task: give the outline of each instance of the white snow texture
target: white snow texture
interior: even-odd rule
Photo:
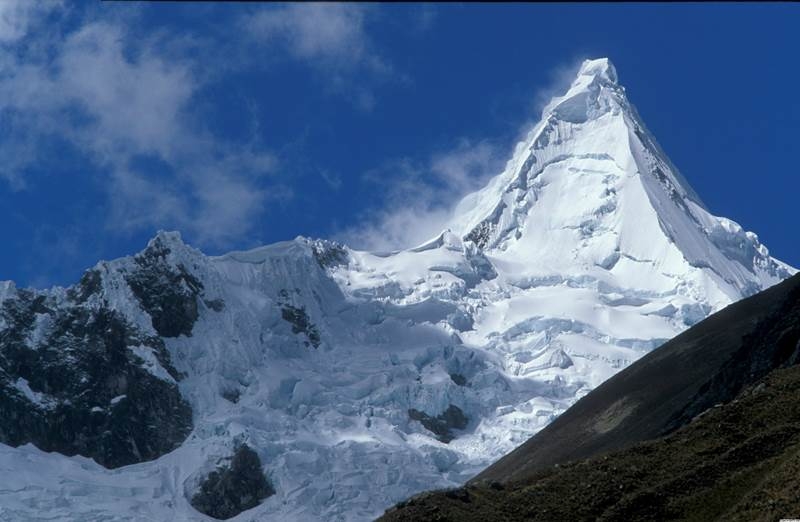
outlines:
[[[525,141],[519,143],[505,169],[481,190],[463,198],[447,231],[417,248],[385,254],[356,251],[329,242],[300,239],[210,258],[184,244],[177,233],[158,234],[171,248],[171,262],[181,263],[204,284],[207,299],[225,302],[221,312],[202,305],[192,336],[165,340],[176,368],[187,375],[178,385],[194,411],[195,429],[180,448],[154,461],[108,470],[87,458],[45,453],[30,445],[14,448],[0,444],[0,519],[93,521],[212,520],[192,509],[188,500],[202,477],[244,440],[258,453],[277,494],[233,520],[372,520],[393,504],[423,490],[456,486],[533,435],[590,390],[661,343],[730,303],[773,285],[796,271],[771,257],[755,235],[728,219],[712,216],[658,146],[626,96],[609,59],[587,60],[566,94],[553,100]],[[150,321],[122,282],[119,269],[133,262],[128,258],[98,264],[105,298],[132,322],[154,334]],[[412,408],[436,417],[454,404],[470,419],[446,444],[408,415]],[[280,310],[287,305],[304,310],[320,337],[317,349],[306,332],[295,333]],[[157,377],[171,379],[148,349],[138,346],[138,353]],[[46,407],[49,400],[19,381],[18,388]],[[9,283],[0,283],[0,301],[15,288]],[[239,393],[238,403],[223,397]]]

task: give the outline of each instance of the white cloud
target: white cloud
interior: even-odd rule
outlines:
[[[575,79],[586,56],[581,55],[562,62],[548,71],[547,72],[547,79],[544,85],[537,90],[533,99],[533,108],[538,119],[544,109],[554,97],[563,95]]]
[[[365,60],[368,54],[368,41],[364,28],[364,6],[357,4],[331,3],[296,3],[277,8],[271,7],[260,10],[247,20],[246,25],[252,36],[267,43],[277,41],[286,45],[292,55],[301,59],[318,61],[326,65],[340,66],[354,66]]]
[[[125,153],[152,153],[167,158],[176,153],[174,143],[181,140],[184,129],[180,118],[196,86],[188,64],[162,57],[152,48],[143,48],[136,61],[125,59],[123,43],[125,36],[120,28],[102,23],[88,25],[68,38],[57,63],[56,87],[64,97],[63,101],[78,103],[94,121],[89,135],[83,138],[94,142],[86,144],[97,152],[112,158]]]
[[[192,120],[192,100],[201,84],[195,72],[198,64],[189,58],[167,52],[169,42],[134,39],[121,25],[101,21],[87,22],[61,40],[53,43],[48,53],[16,54],[0,50],[0,63],[7,64],[0,76],[0,120],[10,131],[0,147],[0,174],[20,190],[27,182],[21,171],[37,161],[37,143],[50,136],[66,140],[90,157],[108,176],[102,182],[109,194],[110,226],[133,230],[144,227],[180,227],[201,243],[226,245],[246,234],[269,198],[262,175],[275,169],[275,158],[267,151],[252,144],[230,144],[215,138]],[[166,166],[159,177],[136,170],[136,160],[142,157],[156,158]],[[17,41],[26,36],[16,32]]]
[[[322,168],[319,173],[323,180],[332,190],[337,191],[340,187],[341,189],[342,181],[341,177]]]
[[[62,3],[60,0],[53,0],[38,2],[30,0],[0,0],[0,42],[13,42],[22,38],[28,33],[30,27],[37,22],[50,11],[61,7]]]
[[[442,182],[448,191],[458,194],[463,194],[474,190],[485,183],[489,177],[498,173],[493,170],[497,168],[497,148],[485,140],[474,144],[466,140],[462,140],[454,150],[437,154],[432,158],[430,167],[432,171]]]
[[[409,28],[413,33],[422,34],[430,30],[435,24],[436,19],[438,15],[436,5],[428,3],[417,4]]]
[[[394,207],[389,210],[375,213],[370,218],[377,220],[374,224],[365,220],[365,224],[356,228],[346,230],[334,237],[355,248],[373,251],[393,251],[416,246],[442,232],[451,215],[450,209],[431,207],[426,205],[413,202],[409,205]]]
[[[416,246],[436,236],[453,222],[456,206],[466,195],[483,187],[493,177],[501,173],[512,152],[513,147],[501,147],[488,140],[479,141],[461,140],[453,149],[433,155],[426,162],[416,163],[407,158],[390,162],[366,174],[365,179],[385,188],[384,207],[365,212],[360,224],[340,231],[336,238],[356,248],[371,250],[394,250]],[[540,117],[542,110],[554,96],[562,95],[574,79],[584,58],[567,61],[549,71],[546,84],[535,91],[531,103],[515,133],[512,145],[524,141]]]
[[[444,230],[453,217],[453,211],[458,202],[466,195],[482,187],[492,177],[501,172],[505,152],[487,141],[473,142],[462,140],[454,149],[435,154],[425,162],[416,163],[407,158],[390,162],[366,174],[364,179],[385,190],[384,208],[365,212],[360,225],[348,228],[336,234],[337,238],[356,248],[371,250],[392,250],[413,247],[435,236]]]
[[[260,9],[244,20],[243,26],[252,39],[266,52],[272,52],[277,48],[285,49],[292,58],[308,65],[322,76],[326,90],[349,99],[354,106],[365,111],[370,111],[377,105],[371,84],[390,79],[408,83],[408,77],[396,72],[388,62],[381,57],[374,47],[367,33],[366,28],[370,8],[364,4],[350,3],[304,3],[300,2],[277,7],[271,6]]]
[[[271,200],[292,197],[292,191],[267,175],[277,170],[277,159],[255,139],[260,133],[256,124],[246,142],[226,142],[205,125],[197,103],[203,88],[238,67],[251,67],[263,56],[288,58],[305,63],[321,76],[325,90],[347,97],[359,109],[370,110],[376,105],[375,82],[403,79],[381,57],[368,35],[367,26],[379,15],[372,7],[355,4],[289,4],[256,9],[244,23],[236,12],[230,18],[242,22],[204,40],[189,32],[173,33],[163,29],[141,29],[139,8],[86,8],[57,1],[0,0],[0,129],[4,135],[0,143],[0,178],[16,190],[34,190],[46,181],[46,164],[60,159],[42,153],[43,143],[68,143],[103,174],[91,174],[108,196],[104,203],[110,228],[133,231],[156,227],[182,229],[192,241],[224,247],[245,237]],[[458,172],[466,166],[436,157],[428,167],[434,177],[457,185],[457,191],[466,190]],[[441,204],[421,198],[414,201],[420,211],[441,213]],[[343,180],[324,168],[319,174],[334,191]],[[433,16],[425,13],[421,21],[429,28]],[[392,242],[403,242],[400,225]],[[394,202],[404,200],[398,190]],[[158,165],[156,170],[141,165]],[[386,213],[387,228],[392,218]]]

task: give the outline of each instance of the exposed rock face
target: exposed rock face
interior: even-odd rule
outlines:
[[[458,373],[450,373],[449,375],[452,381],[456,384],[460,386],[464,386],[466,385],[468,381],[467,381],[466,377]]]
[[[314,257],[318,264],[323,268],[328,268],[340,265],[346,265],[348,258],[347,252],[343,246],[337,242],[326,240],[321,240],[309,240],[311,245]]]
[[[190,336],[195,322],[198,318],[198,297],[202,295],[203,287],[202,283],[188,272],[183,265],[174,266],[167,262],[166,257],[170,252],[168,245],[158,236],[143,252],[134,257],[136,269],[126,276],[126,281],[143,308],[151,316],[153,328],[163,337],[176,337],[180,335]],[[212,302],[208,307],[221,310],[222,303]]]
[[[46,451],[55,451],[68,455],[80,454],[92,458],[106,467],[116,467],[155,458],[175,448],[185,439],[192,426],[191,408],[181,397],[175,381],[178,377],[161,338],[141,333],[119,313],[105,305],[85,306],[86,300],[100,289],[99,274],[95,271],[88,271],[78,286],[68,291],[66,302],[56,303],[55,297],[22,290],[3,302],[0,311],[3,326],[0,330],[0,404],[0,442],[15,446],[31,442]]]
[[[448,443],[456,437],[452,432],[453,429],[461,430],[466,428],[468,424],[468,419],[460,408],[451,404],[443,413],[435,417],[416,409],[409,409],[408,414],[410,419],[420,422],[425,428],[434,433],[441,442]]]
[[[264,475],[258,455],[246,445],[240,445],[232,457],[230,464],[219,467],[205,478],[200,485],[200,490],[191,498],[191,504],[199,511],[214,518],[225,520],[233,517],[244,511],[257,506],[261,501],[276,493]]]
[[[288,302],[289,298],[289,294],[286,290],[282,290],[279,294],[279,299],[281,302],[281,315],[284,320],[291,324],[291,329],[294,334],[303,334],[307,337],[306,346],[311,345],[317,349],[321,343],[321,338],[318,329],[311,321],[303,305],[296,306]]]
[[[310,321],[304,307],[296,307],[289,305],[284,305],[281,310],[283,319],[292,324],[292,333],[302,333],[306,335],[310,344],[317,348],[321,342],[319,334],[315,326]]]

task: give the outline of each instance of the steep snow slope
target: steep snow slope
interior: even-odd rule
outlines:
[[[181,379],[177,386],[193,409],[194,429],[181,447],[153,461],[108,470],[85,458],[47,454],[31,446],[0,446],[0,518],[12,520],[205,520],[187,502],[200,480],[242,440],[258,452],[277,494],[236,520],[367,520],[414,492],[459,484],[531,436],[582,396],[622,368],[715,310],[788,277],[795,270],[771,258],[755,236],[731,221],[711,215],[645,129],[607,59],[586,61],[567,93],[548,104],[541,121],[518,147],[503,173],[461,203],[447,231],[417,248],[388,254],[361,252],[328,241],[297,240],[211,258],[185,245],[175,233],[160,233],[147,248],[167,252],[166,262],[204,292],[183,292],[197,301],[184,322],[168,323],[161,308],[147,305],[124,276],[134,262],[129,258],[98,264],[99,281],[92,298],[119,312],[141,335],[160,336]],[[157,377],[173,379],[157,359],[140,350],[143,365]],[[54,400],[41,390],[31,389],[30,408]],[[14,299],[17,289],[0,285],[0,300]],[[47,335],[48,323],[40,320],[30,336]],[[56,302],[63,288],[43,293]]]

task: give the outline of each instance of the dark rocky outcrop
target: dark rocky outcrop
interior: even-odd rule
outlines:
[[[92,269],[85,272],[77,285],[67,290],[68,297],[73,301],[81,304],[87,301],[91,295],[97,294],[101,289],[101,275],[98,270]]]
[[[225,304],[222,299],[211,299],[209,300],[204,300],[205,305],[210,309],[216,312],[220,312],[224,310]]]
[[[174,379],[179,377],[160,338],[149,337],[139,332],[117,312],[105,307],[89,308],[68,303],[57,306],[45,296],[20,289],[15,296],[4,301],[0,310],[6,325],[0,333],[0,441],[13,446],[31,442],[43,450],[90,457],[106,467],[116,467],[155,458],[173,449],[185,439],[192,426],[191,409],[181,396]],[[149,371],[148,365],[158,364],[168,376],[163,380]],[[78,301],[85,301],[87,288],[79,287],[73,294]],[[132,347],[136,347],[141,354],[149,353],[154,360],[144,361]],[[90,275],[81,281],[93,281],[95,277]]]
[[[450,373],[449,375],[451,379],[456,385],[461,386],[466,386],[467,382],[467,380],[465,376],[459,373]]]
[[[435,417],[416,409],[408,409],[408,415],[411,420],[419,421],[425,428],[435,434],[441,442],[448,443],[456,437],[452,432],[453,429],[462,430],[467,427],[469,420],[460,408],[454,405],[450,405],[444,412]]]
[[[284,304],[281,308],[282,318],[291,324],[293,333],[297,334],[302,333],[306,335],[308,342],[316,348],[320,346],[321,340],[319,333],[315,325],[311,322],[303,306],[297,307],[288,304]]]
[[[483,249],[487,247],[492,233],[493,233],[495,228],[494,224],[488,221],[484,221],[480,223],[464,237],[464,240],[473,242],[479,249]]]
[[[320,267],[324,269],[347,264],[349,257],[345,248],[339,243],[327,240],[310,240],[313,255]]]
[[[103,293],[103,274],[100,268],[85,272],[78,284],[66,290],[62,298],[51,293],[17,289],[3,300],[0,311],[0,442],[14,446],[31,443],[44,450],[70,455],[81,454],[111,468],[157,458],[181,444],[192,428],[192,410],[180,394],[176,381],[181,377],[173,366],[162,338],[146,334],[109,306]],[[139,269],[132,277],[132,281],[147,281],[143,267],[158,257],[152,248],[147,261],[136,262]]]
[[[238,389],[232,388],[226,388],[221,391],[221,396],[229,402],[236,404],[240,400],[241,393]]]
[[[198,299],[203,293],[203,284],[181,264],[173,265],[166,260],[170,252],[170,246],[158,235],[144,251],[134,257],[136,268],[124,276],[126,281],[144,310],[150,315],[153,327],[160,336],[167,337],[190,336],[194,325],[199,316]]]
[[[229,464],[223,465],[210,473],[200,484],[199,490],[191,497],[191,505],[200,512],[217,519],[225,520],[233,517],[244,511],[255,507],[266,498],[274,494],[274,490],[263,473],[261,462],[256,452],[246,445],[241,445],[236,450]]]

